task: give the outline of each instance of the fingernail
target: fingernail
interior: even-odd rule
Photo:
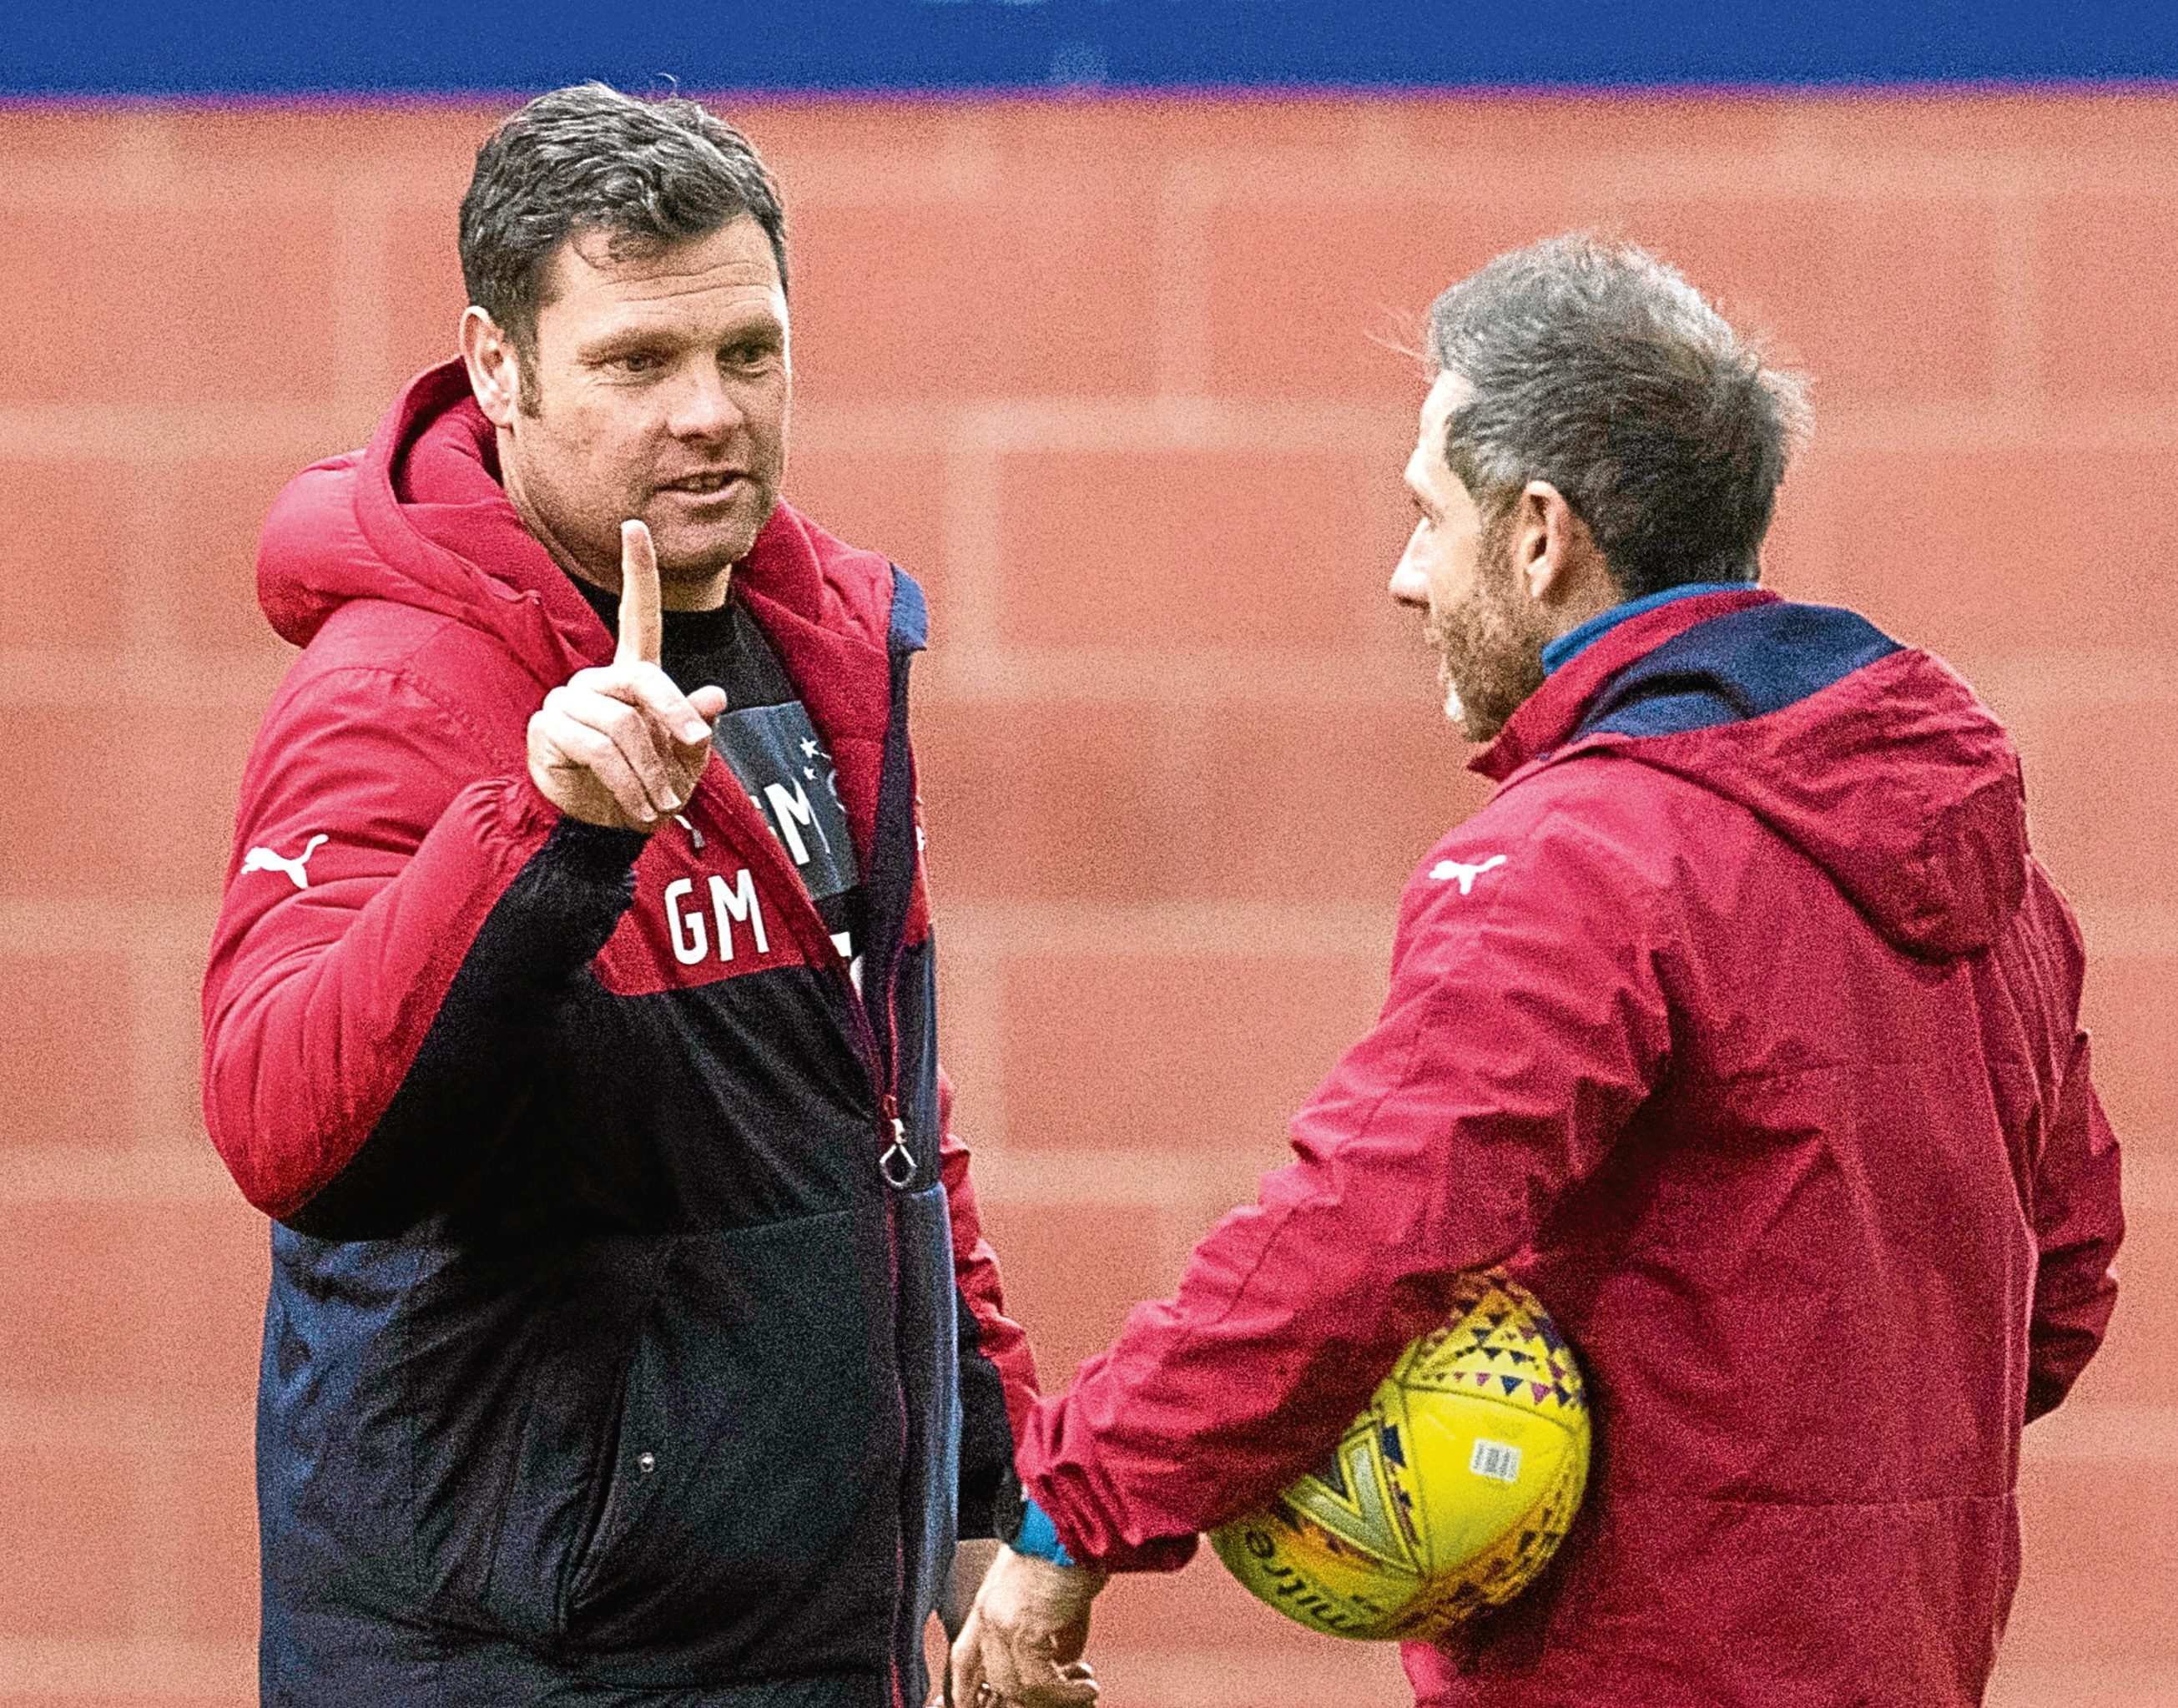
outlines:
[[[682,728],[682,741],[692,744],[707,740],[710,733],[709,727],[699,720],[691,720]]]

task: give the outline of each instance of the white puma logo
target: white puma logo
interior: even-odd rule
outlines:
[[[1431,877],[1440,881],[1458,879],[1462,895],[1470,895],[1475,879],[1507,862],[1507,857],[1501,854],[1491,857],[1480,864],[1469,865],[1450,860],[1441,861],[1431,869]]]
[[[260,871],[278,871],[287,873],[299,890],[308,888],[308,877],[304,868],[315,849],[329,839],[326,835],[318,834],[309,838],[300,855],[292,859],[279,855],[270,848],[258,846],[249,849],[238,875]]]

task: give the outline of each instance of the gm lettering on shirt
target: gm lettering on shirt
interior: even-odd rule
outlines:
[[[714,953],[720,962],[731,962],[736,954],[735,926],[739,925],[758,955],[769,953],[769,940],[752,873],[742,867],[731,886],[724,876],[714,873],[706,879],[704,892],[699,894],[695,879],[682,878],[666,884],[663,894],[670,940],[676,960],[684,966],[696,966]]]

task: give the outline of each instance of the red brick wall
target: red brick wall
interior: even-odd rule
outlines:
[[[926,579],[936,616],[922,724],[945,961],[946,1043],[1015,1299],[1055,1382],[1174,1274],[1195,1234],[1280,1154],[1283,1117],[1374,1010],[1395,891],[1411,860],[1479,797],[1433,708],[1432,669],[1382,594],[1404,524],[1395,482],[1420,388],[1397,343],[1436,289],[1502,247],[1573,224],[1606,223],[1653,242],[1815,373],[1820,424],[1784,497],[1771,576],[1788,593],[1845,600],[1954,658],[2012,723],[2026,751],[2038,842],[2082,908],[2104,1093],[2132,1151],[2126,1303],[2076,1404],[2028,1438],[2026,1575],[1998,1702],[2146,1708],[2178,1689],[2178,879],[2170,740],[2178,708],[2178,100],[2070,99],[757,107],[743,115],[789,189],[798,271],[794,496],[848,536],[887,550]],[[488,113],[470,111],[113,109],[0,114],[0,689],[9,758],[0,820],[0,1702],[203,1708],[249,1698],[254,1601],[248,1446],[265,1234],[212,1161],[195,1115],[196,986],[244,747],[287,658],[253,608],[250,540],[278,483],[308,457],[358,441],[400,380],[447,351],[459,304],[451,214]],[[1388,1656],[1290,1632],[1200,1563],[1179,1583],[1124,1584],[1108,1597],[1101,1652],[1119,1708],[1402,1700]]]

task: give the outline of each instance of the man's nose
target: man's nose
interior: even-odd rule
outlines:
[[[745,414],[721,375],[706,366],[697,369],[676,390],[668,422],[669,430],[678,439],[717,440],[730,435],[742,422]]]
[[[1388,584],[1388,591],[1393,601],[1398,605],[1426,610],[1428,604],[1428,588],[1426,575],[1415,560],[1411,547],[1401,558],[1394,568]]]

